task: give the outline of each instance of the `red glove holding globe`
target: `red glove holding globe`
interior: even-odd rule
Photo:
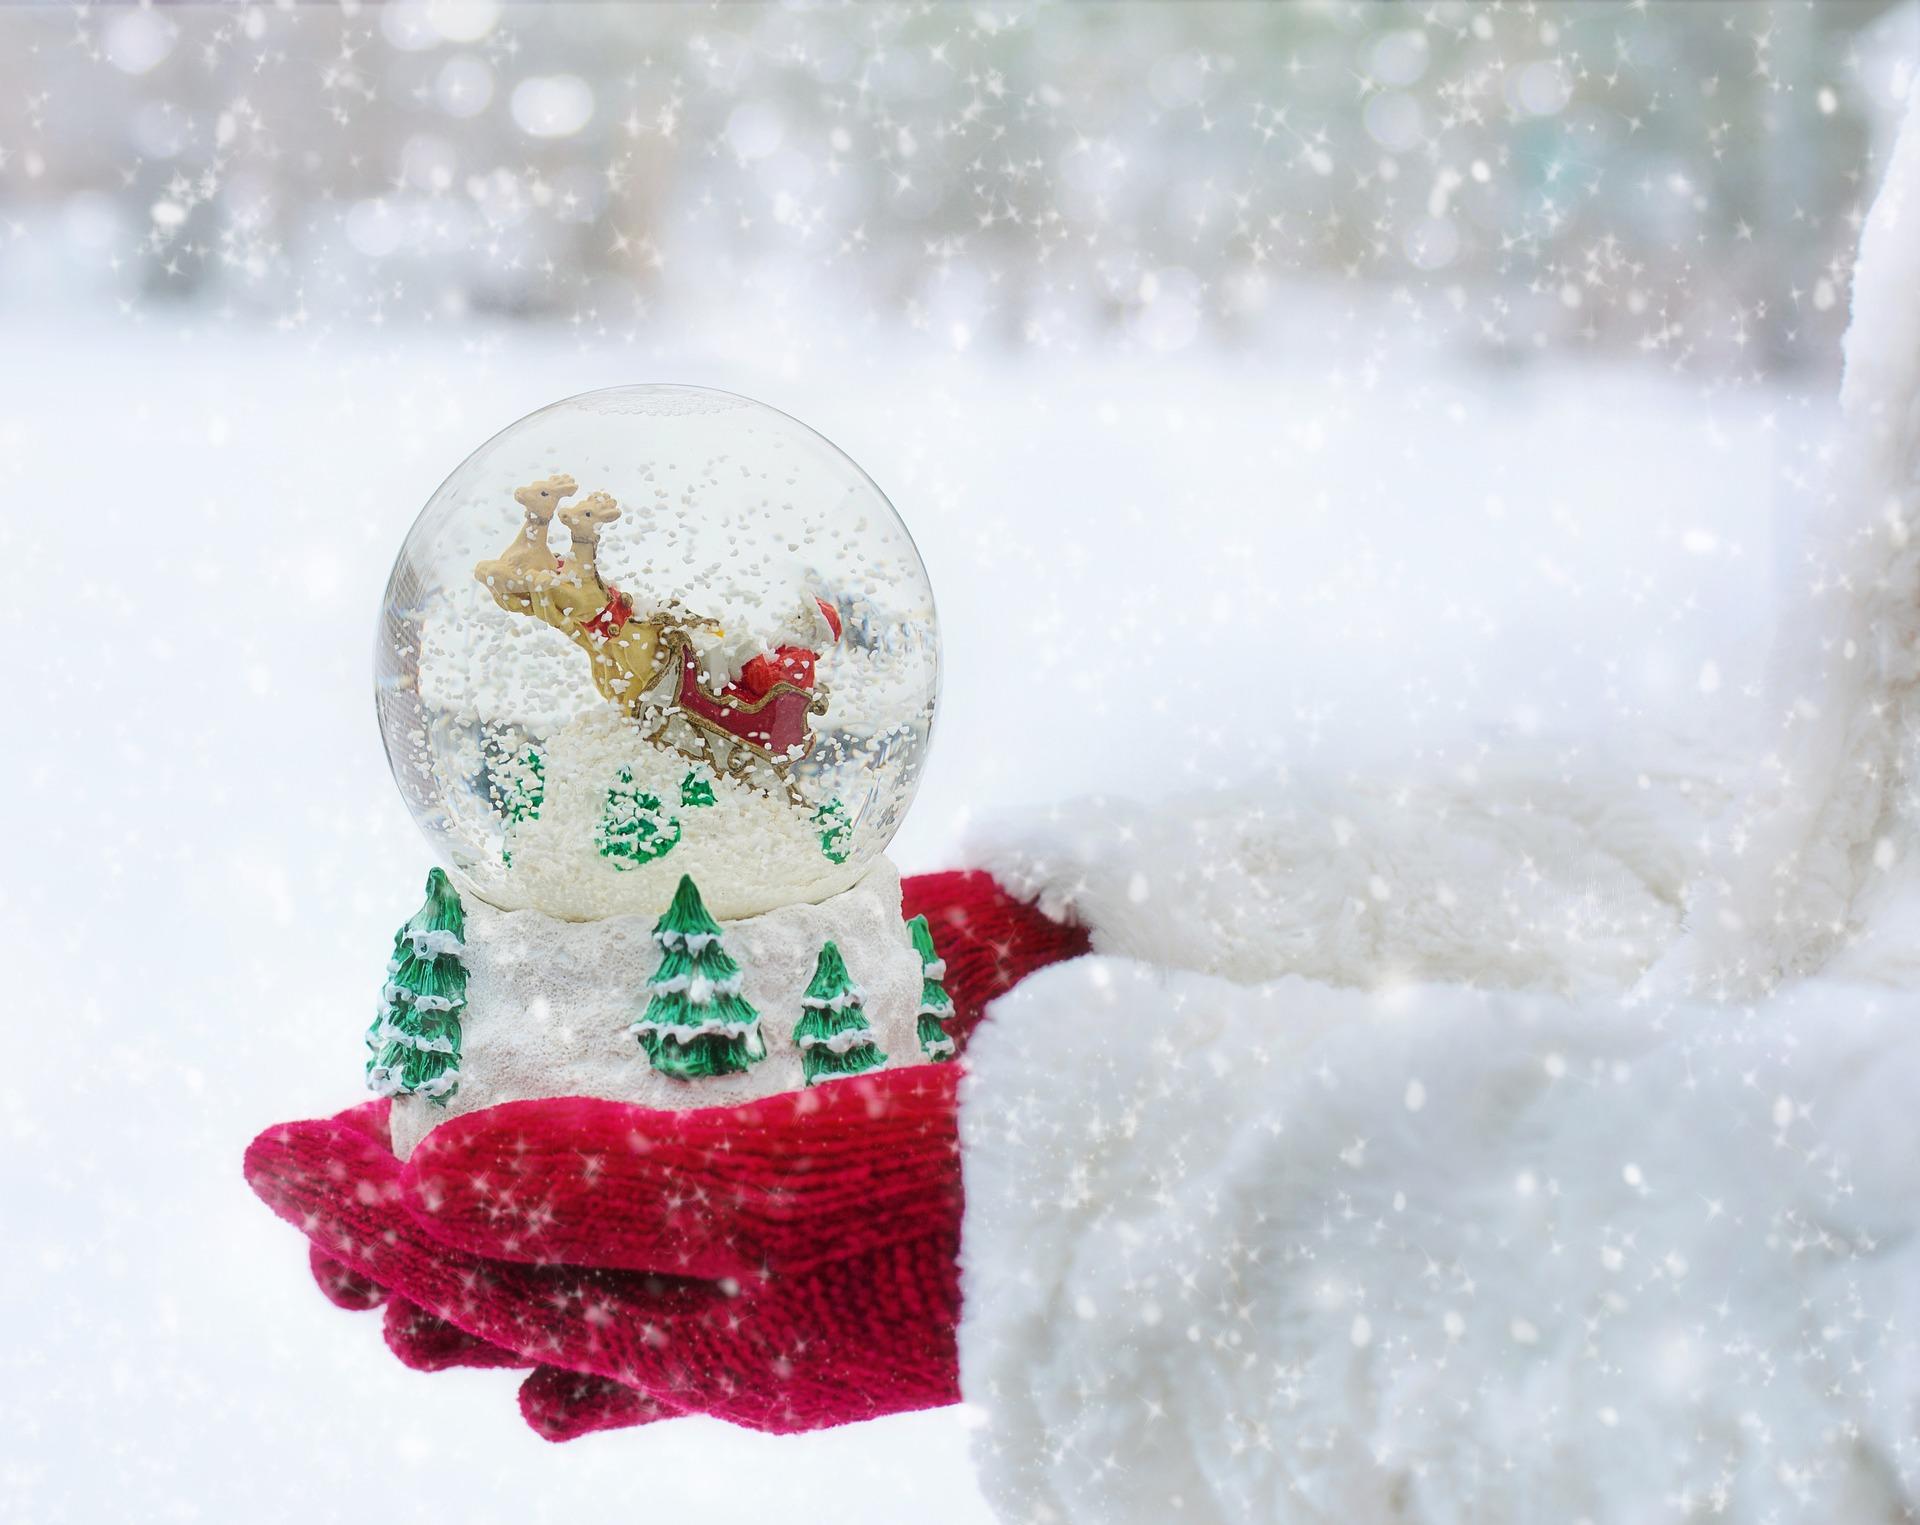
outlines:
[[[729,1107],[670,1112],[584,1097],[510,1102],[443,1122],[402,1163],[391,1153],[385,1100],[263,1132],[246,1152],[245,1176],[264,1202],[307,1235],[320,1289],[343,1308],[385,1306],[387,1343],[405,1364],[428,1371],[459,1365],[532,1368],[519,1393],[523,1415],[540,1434],[556,1440],[697,1411],[773,1433],[806,1430],[956,1402],[961,1180],[956,1121],[960,1066],[924,1063]],[[984,873],[945,873],[905,881],[905,915],[926,914],[943,951],[962,1044],[985,1004],[1040,967],[1086,951],[1087,935],[1005,895]]]

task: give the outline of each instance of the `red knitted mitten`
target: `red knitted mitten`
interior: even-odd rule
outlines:
[[[300,1227],[342,1267],[390,1290],[389,1341],[409,1364],[545,1364],[602,1376],[677,1409],[692,1409],[775,1432],[809,1429],[954,1401],[957,1396],[953,1334],[958,1314],[958,1160],[952,1146],[952,1072],[928,1084],[920,1068],[842,1081],[827,1089],[868,1093],[879,1132],[922,1131],[947,1138],[945,1158],[928,1165],[919,1191],[933,1206],[902,1207],[900,1217],[923,1227],[904,1238],[884,1212],[869,1232],[850,1231],[841,1256],[821,1262],[813,1252],[819,1235],[799,1233],[800,1255],[789,1263],[782,1234],[740,1239],[771,1246],[766,1265],[752,1274],[713,1279],[571,1264],[528,1264],[467,1254],[430,1230],[431,1216],[408,1211],[420,1188],[386,1148],[359,1128],[337,1121],[299,1123],[268,1131],[247,1151],[247,1179],[272,1209]],[[572,1153],[573,1167],[606,1181],[608,1197],[679,1195],[686,1182],[645,1169],[647,1150],[634,1152],[637,1170],[597,1168],[610,1137],[595,1132],[588,1154]],[[754,1140],[756,1156],[781,1153],[763,1135],[776,1132],[803,1177],[811,1154],[805,1121],[793,1125],[782,1115],[793,1099],[775,1096],[774,1126],[756,1126],[749,1107],[733,1109],[736,1127]],[[551,1159],[579,1140],[577,1101],[548,1129],[538,1102],[517,1103],[515,1137]],[[679,1219],[658,1209],[626,1218],[610,1213],[599,1207],[610,1243],[632,1245]],[[617,1107],[620,1143],[678,1115]],[[726,1244],[725,1230],[698,1235],[695,1260]],[[468,1342],[419,1317],[420,1309],[472,1339]]]

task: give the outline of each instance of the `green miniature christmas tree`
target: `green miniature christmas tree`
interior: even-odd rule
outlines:
[[[527,821],[538,820],[544,797],[544,764],[542,753],[529,743],[510,763],[496,774],[495,791],[505,825],[506,836],[510,841],[515,826]],[[511,847],[502,843],[502,862],[510,868],[513,862]]]
[[[608,791],[595,837],[598,852],[611,861],[617,870],[631,869],[665,856],[681,839],[681,824],[677,816],[664,816],[660,797],[635,787],[631,768],[623,766],[619,771],[616,786]]]
[[[721,928],[708,913],[691,876],[682,876],[673,901],[652,932],[664,955],[649,983],[650,998],[644,1014],[631,1025],[655,1070],[683,1079],[738,1073],[766,1056],[757,1011],[742,995],[740,965],[724,950]]]
[[[956,1042],[943,1026],[954,1014],[953,1002],[943,983],[946,970],[945,961],[937,956],[928,921],[924,915],[917,915],[908,924],[913,944],[922,961],[923,987],[917,1013],[918,1039],[924,1054],[936,1061],[950,1060],[956,1054]]]
[[[505,772],[501,802],[503,818],[512,823],[538,819],[544,799],[544,764],[542,753],[529,743]]]
[[[681,804],[685,807],[696,808],[716,805],[716,799],[711,783],[696,770],[690,770],[684,777],[681,784]]]
[[[461,1038],[460,1015],[466,1005],[467,972],[461,958],[464,942],[464,907],[444,872],[434,867],[426,880],[426,900],[420,910],[396,933],[379,1015],[366,1036],[371,1055],[366,1070],[368,1087],[379,1095],[420,1094],[442,1107],[458,1088]]]
[[[811,818],[811,824],[820,828],[819,837],[820,850],[827,859],[836,864],[844,864],[850,855],[852,830],[843,803],[835,798],[818,808]]]
[[[801,1051],[805,1084],[810,1086],[820,1079],[859,1074],[884,1064],[887,1056],[878,1049],[863,1011],[863,994],[850,976],[835,942],[829,941],[821,948],[812,981],[801,999],[805,1013],[794,1029],[794,1039]]]

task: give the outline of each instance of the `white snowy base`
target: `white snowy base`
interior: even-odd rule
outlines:
[[[510,1100],[575,1095],[605,1097],[668,1110],[731,1104],[801,1087],[801,1058],[791,1036],[821,945],[833,939],[866,997],[864,1011],[890,1067],[921,1062],[915,1014],[922,988],[921,965],[901,918],[901,879],[891,862],[881,857],[853,887],[821,903],[786,906],[746,920],[723,923],[727,950],[742,965],[744,995],[758,1009],[768,1055],[743,1074],[686,1081],[655,1073],[628,1027],[647,1005],[647,982],[661,960],[650,917],[623,916],[588,922],[559,921],[532,910],[500,912],[471,897],[465,901],[469,1003],[462,1017],[462,1064],[458,1094],[443,1108],[416,1097],[396,1098],[391,1115],[394,1152],[405,1159],[427,1131],[452,1117]]]

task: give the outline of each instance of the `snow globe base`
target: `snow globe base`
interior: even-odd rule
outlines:
[[[589,1095],[670,1110],[735,1104],[802,1087],[807,1081],[802,1048],[794,1038],[823,947],[832,942],[864,996],[863,1012],[888,1066],[924,1062],[916,1033],[924,967],[903,918],[900,875],[882,855],[848,888],[818,903],[786,905],[746,919],[719,922],[720,936],[740,975],[740,994],[756,1011],[765,1056],[736,1072],[683,1080],[657,1070],[632,1030],[657,982],[664,954],[652,917],[630,915],[580,922],[559,920],[534,910],[499,911],[473,896],[467,899],[464,956],[467,978],[459,1088],[442,1103],[409,1094],[394,1098],[391,1128],[394,1150],[403,1160],[432,1128],[450,1118],[510,1100]]]

